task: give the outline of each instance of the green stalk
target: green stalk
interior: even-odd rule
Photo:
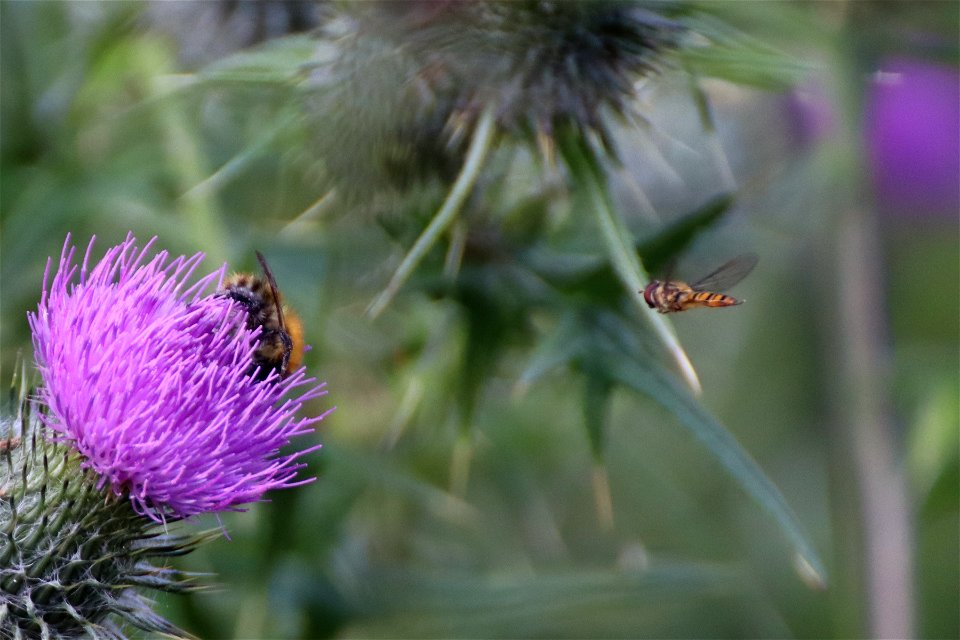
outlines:
[[[396,270],[387,286],[370,305],[365,313],[371,318],[378,317],[409,278],[415,268],[453,221],[473,187],[478,177],[491,148],[495,132],[495,120],[493,107],[489,106],[483,111],[479,118],[464,165],[441,208],[417,240]]]
[[[469,480],[470,470],[473,454],[473,446],[471,432],[466,429],[461,429],[456,440],[451,458],[450,471],[450,493],[457,498],[465,499]]]
[[[586,147],[581,138],[573,134],[566,137],[561,145],[568,164],[588,196],[602,234],[614,270],[644,318],[648,321],[659,339],[676,363],[686,382],[695,394],[700,394],[702,389],[698,376],[670,323],[661,315],[644,303],[640,294],[650,280],[633,247],[633,239],[617,215],[608,192],[606,182],[593,154]]]
[[[179,212],[188,238],[197,246],[205,246],[208,259],[215,264],[227,261],[225,244],[215,240],[228,237],[217,199],[210,190],[196,187],[206,182],[210,177],[204,154],[198,142],[199,138],[177,95],[163,102],[157,109],[157,124],[164,136],[166,154],[169,161],[169,169],[181,194],[178,200]],[[156,81],[153,86],[155,93],[162,94],[164,89]]]
[[[285,129],[294,122],[294,118],[287,113],[265,132],[220,167],[189,188],[182,196],[185,200],[198,201],[212,197],[231,181],[236,179],[243,171],[248,169],[252,162],[259,159],[265,151]]]

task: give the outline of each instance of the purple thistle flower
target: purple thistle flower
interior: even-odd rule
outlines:
[[[93,238],[78,273],[68,235],[56,274],[48,288],[50,261],[45,274],[43,294],[36,313],[29,316],[37,364],[43,376],[42,400],[49,406],[48,425],[82,454],[85,465],[98,473],[100,487],[108,484],[116,495],[128,494],[135,510],[156,520],[182,518],[206,512],[238,509],[240,505],[261,499],[266,491],[309,483],[313,478],[296,480],[300,456],[319,448],[320,444],[285,456],[279,453],[292,437],[307,433],[326,415],[298,419],[294,417],[304,402],[326,394],[325,383],[317,384],[300,369],[280,381],[275,375],[262,382],[247,374],[260,330],[247,330],[245,311],[226,296],[203,294],[223,280],[226,264],[188,288],[184,284],[202,260],[203,254],[169,260],[165,250],[148,259],[153,240],[140,250],[131,234],[123,243],[109,250],[98,264],[88,271]],[[294,398],[286,396],[301,388],[307,389]]]
[[[879,204],[888,211],[915,218],[939,215],[955,220],[960,199],[960,82],[955,68],[908,58],[893,58],[883,65],[884,74],[878,77],[867,93],[865,132],[871,166]]]

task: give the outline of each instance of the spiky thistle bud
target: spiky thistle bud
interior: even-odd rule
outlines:
[[[285,455],[279,451],[293,437],[306,432],[324,416],[295,419],[303,402],[326,393],[300,370],[281,380],[275,373],[262,380],[248,372],[261,328],[248,329],[245,309],[228,296],[206,290],[223,279],[223,267],[189,287],[185,284],[203,255],[169,260],[165,251],[150,257],[150,243],[140,251],[131,235],[88,269],[93,240],[78,271],[68,237],[54,279],[45,278],[42,300],[30,319],[41,385],[29,397],[21,392],[14,412],[0,426],[0,638],[123,638],[123,624],[172,635],[184,634],[151,610],[150,603],[136,590],[146,588],[175,592],[195,588],[190,578],[148,561],[186,553],[218,532],[183,535],[168,534],[169,523],[202,513],[240,509],[244,503],[261,500],[268,490],[301,485],[299,457],[318,446]]]
[[[531,2],[479,2],[477,48],[462,55],[463,74],[470,73],[475,81],[463,87],[460,102],[474,105],[472,110],[477,113],[487,104],[495,104],[501,125],[510,131],[550,137],[563,128],[595,132],[606,138],[605,111],[622,115],[635,109],[637,82],[665,68],[668,53],[679,45],[684,29],[680,24],[654,11],[652,3],[618,0],[597,0],[590,2],[539,1]]]
[[[21,393],[14,415],[5,416],[0,427],[0,638],[122,638],[124,622],[142,630],[180,636],[186,635],[152,610],[150,603],[137,589],[182,592],[198,588],[192,577],[152,562],[183,554],[218,535],[217,531],[189,534],[171,534],[134,511],[130,503],[97,486],[97,480],[92,471],[82,469],[82,458],[67,444],[53,440],[41,417],[42,408]]]
[[[326,171],[340,192],[367,196],[387,188],[403,189],[419,180],[436,177],[450,181],[462,161],[464,133],[486,108],[494,110],[499,130],[519,139],[535,141],[542,151],[553,145],[553,137],[562,129],[609,139],[605,115],[633,113],[636,102],[635,83],[665,68],[670,51],[680,46],[686,28],[657,11],[665,4],[611,0],[585,2],[476,0],[471,2],[420,1],[346,4],[326,26],[330,55],[317,65],[311,85],[316,92],[317,146],[324,158]]]

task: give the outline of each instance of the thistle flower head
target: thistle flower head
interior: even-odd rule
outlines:
[[[317,385],[300,370],[280,381],[275,375],[262,382],[247,374],[260,329],[247,330],[245,312],[226,296],[209,295],[208,290],[223,279],[224,266],[188,287],[186,283],[204,256],[170,258],[164,250],[151,255],[152,241],[140,250],[132,236],[110,250],[93,268],[89,268],[93,239],[78,271],[74,249],[67,238],[55,276],[49,281],[49,263],[40,305],[30,317],[36,361],[44,380],[40,398],[49,410],[45,420],[61,440],[69,441],[82,457],[84,466],[96,472],[100,488],[108,486],[116,495],[128,495],[135,510],[156,520],[176,519],[206,512],[237,509],[240,505],[261,499],[266,491],[310,482],[296,479],[300,456],[316,447],[285,455],[279,451],[292,437],[306,433],[324,416],[296,419],[295,415],[305,401],[325,394],[324,384]],[[305,388],[296,399],[286,396]]]
[[[311,84],[319,97],[311,102],[316,110],[317,147],[324,159],[324,168],[339,193],[360,197],[392,187],[404,192],[431,179],[453,180],[465,154],[464,134],[484,109],[493,106],[501,130],[524,139],[532,134],[541,146],[565,127],[609,138],[603,116],[606,111],[624,115],[633,109],[636,82],[666,67],[665,56],[680,44],[685,28],[653,10],[656,4],[618,0],[593,0],[589,2],[476,0],[472,2],[432,1],[347,3],[332,12],[326,28],[329,55],[318,62]]]
[[[591,2],[490,2],[482,4],[483,47],[478,50],[475,64],[484,71],[471,99],[497,105],[502,123],[509,128],[531,129],[539,134],[552,135],[556,129],[571,125],[578,129],[605,132],[602,118],[604,108],[623,115],[635,100],[635,82],[659,71],[664,65],[664,55],[679,44],[683,29],[679,24],[645,8],[641,3],[610,0],[598,0]]]

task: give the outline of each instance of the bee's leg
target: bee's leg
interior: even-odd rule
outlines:
[[[293,348],[292,338],[284,331],[279,329],[262,329],[260,336],[260,344],[254,355],[254,361],[251,371],[259,366],[259,371],[256,376],[258,380],[265,380],[274,370],[282,377],[286,375],[286,371]]]
[[[261,354],[258,349],[253,356],[252,361],[248,368],[246,374],[259,381],[264,381],[275,371],[277,371],[277,364]]]
[[[255,294],[249,289],[245,287],[233,286],[216,295],[218,295],[229,298],[240,304],[247,313],[247,329],[254,329],[258,324],[263,312],[264,303],[261,297]]]
[[[293,349],[293,342],[290,336],[286,331],[278,330],[277,333],[283,345],[283,352],[280,370],[281,376],[286,376],[290,359]]]

